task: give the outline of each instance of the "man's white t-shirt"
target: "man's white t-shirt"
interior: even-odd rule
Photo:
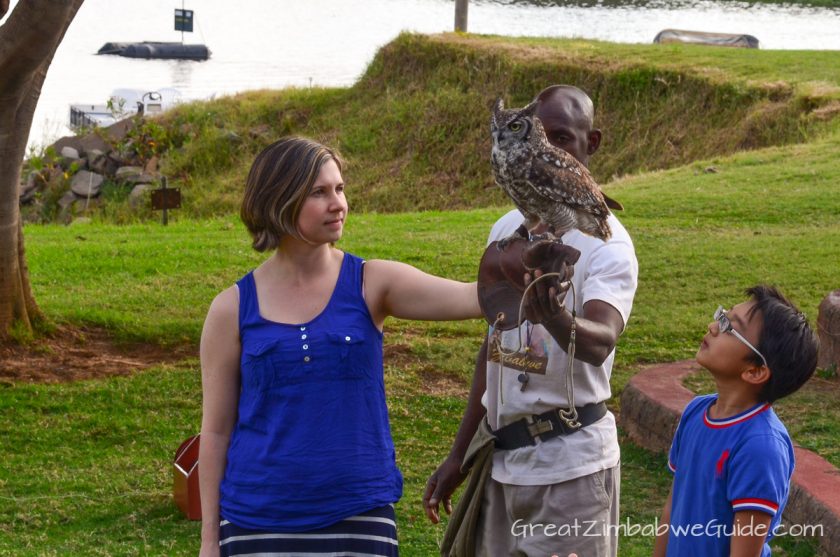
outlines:
[[[562,435],[543,442],[536,438],[535,445],[512,450],[496,451],[493,458],[492,478],[498,482],[517,485],[545,485],[563,482],[616,466],[620,457],[615,418],[609,411],[602,419],[570,435]],[[567,354],[541,325],[532,325],[526,321],[520,328],[501,333],[504,351],[516,350],[520,345],[520,339],[539,355],[545,354],[548,359],[546,374],[530,373],[527,386],[523,391],[517,377],[522,372],[506,367],[501,372],[499,362],[487,361],[487,389],[481,401],[487,410],[490,428],[497,429],[519,419],[560,407],[568,407],[566,384]],[[573,280],[577,315],[582,317],[584,304],[591,300],[601,300],[618,309],[626,326],[631,310],[638,279],[638,265],[631,239],[625,229],[613,214],[608,220],[613,236],[606,242],[584,234],[575,229],[563,235],[562,242],[579,250],[582,254],[575,266]],[[577,407],[606,400],[612,396],[609,382],[615,354],[614,349],[601,366],[594,366],[577,360],[573,362],[574,400]],[[488,243],[510,236],[525,219],[519,211],[513,210],[501,218],[492,228]],[[571,288],[565,299],[566,308],[573,307]]]

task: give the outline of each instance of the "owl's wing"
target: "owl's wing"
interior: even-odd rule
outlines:
[[[602,192],[606,204],[610,209],[615,210],[625,210],[622,204],[616,200],[613,199]]]
[[[528,181],[538,194],[552,201],[565,204],[574,208],[583,208],[595,214],[606,214],[608,210],[602,192],[586,168],[569,154],[558,150],[563,157],[558,157],[556,153],[546,152],[535,155],[531,163]]]

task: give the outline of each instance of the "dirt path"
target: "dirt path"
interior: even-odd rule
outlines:
[[[198,358],[198,346],[184,345],[173,347],[162,347],[156,344],[116,342],[107,330],[69,326],[61,326],[51,337],[40,339],[32,344],[23,346],[0,346],[0,384],[15,382],[42,383],[55,383],[116,376],[124,376],[156,365],[177,363],[189,358]],[[435,396],[450,396],[467,397],[470,384],[429,367],[413,371],[419,375],[423,393]],[[384,349],[385,361],[389,366],[409,368],[417,362],[418,356],[412,354],[409,344],[386,343]],[[418,387],[390,384],[389,391],[399,393],[406,389],[412,391]]]
[[[115,342],[105,330],[62,326],[49,338],[44,338],[25,346],[0,346],[0,382],[13,381],[53,383],[103,377],[126,375],[156,365],[179,362],[187,358],[199,356],[197,346],[162,347],[156,344]]]

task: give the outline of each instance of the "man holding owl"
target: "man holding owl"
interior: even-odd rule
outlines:
[[[616,217],[610,212],[606,221],[611,233],[605,239],[582,233],[577,227],[562,234],[562,243],[581,252],[574,269],[573,289],[542,281],[532,288],[525,303],[527,319],[517,330],[491,332],[481,347],[465,413],[448,457],[429,478],[422,503],[431,522],[439,522],[439,504],[451,514],[451,496],[467,475],[460,470],[468,447],[483,419],[496,436],[489,478],[484,486],[476,529],[475,556],[576,554],[588,556],[616,556],[620,458],[615,419],[603,403],[612,396],[609,383],[617,341],[628,320],[637,284],[638,266],[631,238]],[[577,87],[558,85],[543,90],[536,98],[535,117],[539,120],[549,143],[572,156],[585,166],[601,144],[601,131],[594,128],[594,110],[592,100]],[[527,218],[515,209],[501,218],[493,227],[487,244],[513,236]],[[574,384],[573,400],[581,427],[568,429],[559,424],[556,416],[570,410],[566,370],[572,369]],[[567,348],[573,327],[575,334],[574,362],[569,366]],[[513,351],[522,358],[502,358],[499,353]],[[515,362],[527,360],[527,371],[514,366]]]

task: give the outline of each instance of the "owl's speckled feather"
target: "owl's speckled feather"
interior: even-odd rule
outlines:
[[[611,232],[607,220],[610,213],[605,197],[585,166],[567,152],[549,143],[540,120],[535,115],[536,101],[521,109],[505,109],[500,98],[495,104],[491,121],[493,144],[491,158],[496,183],[509,195],[517,207],[527,218],[526,227],[530,229],[543,221],[557,237],[574,228],[605,241],[610,238]]]

